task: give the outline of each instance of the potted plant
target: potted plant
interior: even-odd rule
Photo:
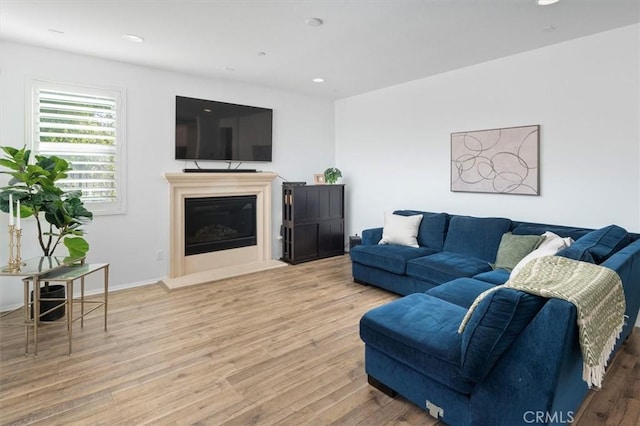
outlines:
[[[67,172],[72,169],[67,161],[56,156],[46,156],[36,155],[34,164],[30,164],[31,152],[24,147],[20,150],[13,147],[1,147],[5,157],[0,159],[0,165],[9,170],[0,172],[11,176],[9,186],[0,188],[0,210],[8,213],[10,194],[14,201],[20,200],[20,211],[14,210],[21,218],[34,217],[37,228],[37,239],[44,256],[52,256],[61,242],[67,248],[70,258],[85,258],[90,246],[84,238],[83,225],[92,219],[93,214],[85,208],[81,196],[81,191],[65,191],[57,185],[58,181],[67,177]],[[60,287],[64,299],[64,285],[50,285],[46,282],[41,291],[41,298],[60,297]],[[60,308],[43,317],[43,321],[55,319],[64,316],[64,309]],[[54,306],[41,306],[42,313],[63,302],[52,302]],[[54,295],[49,294],[53,291]]]
[[[331,184],[335,184],[342,175],[341,171],[337,168],[333,167],[334,168],[328,168],[324,171],[325,181],[326,183]]]

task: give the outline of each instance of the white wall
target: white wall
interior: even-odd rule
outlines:
[[[407,208],[483,216],[502,216],[522,220],[589,227],[600,227],[614,222],[634,232],[640,232],[640,156],[639,25],[634,25],[478,65],[341,100],[336,103],[336,160],[348,189],[347,232],[354,234],[367,227],[381,226],[384,211]],[[529,196],[456,193],[450,192],[450,134],[454,132],[526,125],[541,124],[541,196]]]
[[[2,42],[0,48],[0,145],[22,146],[25,142],[25,87],[29,79],[35,77],[65,82],[123,87],[127,90],[127,213],[123,215],[97,216],[87,228],[87,238],[91,246],[89,261],[110,263],[110,289],[157,281],[166,276],[168,269],[168,185],[161,176],[166,172],[175,172],[194,165],[174,160],[175,95],[180,95],[274,108],[274,150],[272,163],[257,163],[244,166],[277,172],[287,180],[312,182],[314,174],[334,164],[334,105],[332,101],[261,87],[228,81],[207,79],[19,44]],[[22,289],[19,279],[0,277],[0,310],[22,303]],[[281,223],[280,178],[273,183],[273,258],[280,258],[281,249],[277,239]],[[26,223],[23,242],[23,257],[40,255],[33,223]],[[0,214],[0,264],[6,264],[8,253],[6,238],[8,215]],[[165,252],[165,260],[155,260],[158,249]],[[100,283],[92,279],[90,289],[99,289]],[[214,167],[226,167],[224,163],[207,163]],[[0,185],[6,185],[7,179],[0,176]]]

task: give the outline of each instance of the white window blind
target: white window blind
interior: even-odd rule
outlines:
[[[124,213],[124,163],[123,152],[124,136],[122,92],[118,90],[96,88],[37,81],[33,85],[34,105],[33,110],[34,116],[35,152],[44,155],[55,155],[68,161],[72,169],[65,180],[60,181],[60,186],[66,190],[81,190],[83,200],[88,209],[96,214],[105,213]]]

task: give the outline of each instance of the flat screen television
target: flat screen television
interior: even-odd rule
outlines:
[[[259,161],[268,162],[272,161],[272,123],[273,113],[272,109],[177,96],[176,97],[175,160],[201,160],[234,161],[242,162],[249,161]]]

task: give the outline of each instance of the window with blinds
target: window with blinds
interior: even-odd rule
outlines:
[[[72,168],[66,179],[60,181],[60,186],[66,190],[81,190],[84,203],[95,214],[124,212],[124,161],[123,157],[124,133],[123,95],[122,90],[105,89],[38,81],[33,84],[34,105],[33,110],[34,152],[44,155],[55,155],[68,161]]]

